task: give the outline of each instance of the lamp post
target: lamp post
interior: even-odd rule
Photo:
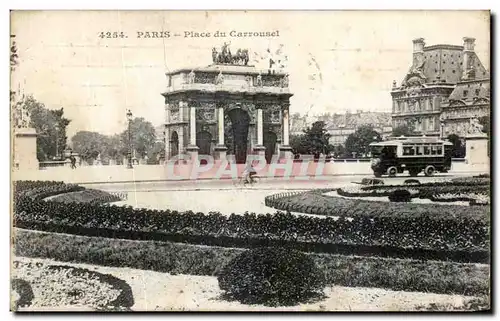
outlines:
[[[55,126],[55,131],[56,137],[55,141],[56,145],[55,158],[58,159],[59,159],[59,126],[57,123]]]
[[[132,163],[132,153],[131,148],[132,150],[131,137],[131,128],[132,116],[132,112],[129,110],[128,110],[126,115],[128,122],[128,162],[127,167],[128,169],[132,169],[133,168]]]

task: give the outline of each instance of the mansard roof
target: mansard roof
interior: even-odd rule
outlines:
[[[455,102],[461,102],[467,105],[474,104],[478,102],[483,102],[490,101],[490,83],[489,79],[483,79],[479,80],[475,80],[462,82],[457,85],[449,97],[449,103],[451,106]]]
[[[423,54],[423,60],[422,73],[425,77],[424,82],[426,84],[445,83],[450,84],[456,84],[460,82],[463,74],[463,46],[445,45],[433,45],[431,46],[424,47]],[[489,78],[490,76],[488,71],[479,59],[475,52],[471,53],[473,59],[476,78]],[[410,74],[412,69],[411,67],[404,79],[408,80],[412,78]]]

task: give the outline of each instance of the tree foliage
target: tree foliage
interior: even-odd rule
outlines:
[[[15,41],[12,41],[12,43],[10,47],[10,66],[13,71],[18,64],[18,56],[17,51],[18,53],[17,45]],[[13,38],[16,36],[12,35],[11,34],[11,38]]]
[[[143,118],[136,118],[132,120],[130,125],[131,135],[130,139],[131,139],[132,150],[135,150],[136,156],[142,158],[147,155],[148,151],[153,148],[156,140],[156,134],[154,126]],[[125,146],[128,146],[129,134],[127,129],[120,134],[121,141],[125,143]]]
[[[112,159],[119,162],[129,154],[129,135],[127,127],[122,133],[114,135],[104,135],[96,132],[82,131],[78,132],[72,139],[73,150],[81,155],[82,159],[91,162],[96,159],[99,154],[102,161],[106,161]],[[156,159],[156,155],[164,152],[164,144],[156,144],[156,135],[155,130],[152,124],[143,118],[135,118],[131,124],[131,151],[136,150],[136,156],[142,158],[147,155],[149,159]]]
[[[27,96],[19,103],[28,110],[31,119],[30,126],[34,128],[38,134],[37,139],[37,156],[39,161],[44,161],[54,159],[56,156],[61,155],[67,144],[66,129],[70,122],[70,120],[64,118],[64,112],[63,108],[55,110],[50,110],[46,108],[44,104],[39,102],[32,96]]]
[[[461,158],[465,157],[465,145],[458,135],[454,134],[451,134],[447,136],[447,140],[453,144],[452,157],[457,158]]]
[[[332,146],[329,143],[329,139],[331,136],[327,131],[325,127],[325,123],[322,121],[318,121],[313,123],[311,127],[306,128],[303,135],[292,136],[292,141],[291,139],[290,144],[294,153],[314,155],[315,158],[319,158],[320,154],[328,154],[332,150]]]
[[[398,137],[401,136],[413,136],[416,134],[412,126],[408,125],[402,125],[392,129],[392,136]]]
[[[376,141],[380,141],[381,137],[379,133],[373,129],[373,127],[369,125],[363,125],[358,128],[353,134],[349,135],[346,141],[345,146],[345,151],[347,155],[352,156],[353,153],[356,153],[356,157],[361,157],[359,156],[366,155],[369,151],[369,144]]]

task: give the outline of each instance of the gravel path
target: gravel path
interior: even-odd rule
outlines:
[[[131,286],[135,303],[131,309],[137,311],[274,311],[398,311],[406,311],[414,309],[418,306],[424,306],[432,303],[459,306],[469,297],[428,293],[392,291],[374,288],[329,287],[325,289],[326,298],[318,302],[288,307],[271,308],[259,305],[246,305],[233,301],[229,302],[221,299],[221,294],[216,277],[184,275],[173,275],[151,271],[123,268],[106,267],[83,264],[73,264],[57,262],[51,260],[24,258],[18,257],[13,260],[25,262],[74,266],[112,275],[125,281]],[[62,307],[46,307],[47,310],[63,310],[67,309],[78,310],[89,308],[70,305]]]

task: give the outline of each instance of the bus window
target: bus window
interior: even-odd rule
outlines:
[[[437,146],[437,153],[438,155],[442,155],[443,153],[442,146]]]
[[[427,146],[422,147],[424,148],[424,155],[430,155],[430,148],[431,147]]]
[[[419,155],[423,155],[423,147],[421,146],[416,146],[415,149],[416,149],[416,153],[414,154]]]
[[[407,146],[403,147],[403,154],[404,156],[408,156],[415,155],[415,150],[413,146]]]
[[[437,146],[431,146],[430,150],[431,148],[431,155],[436,155],[437,153]]]

